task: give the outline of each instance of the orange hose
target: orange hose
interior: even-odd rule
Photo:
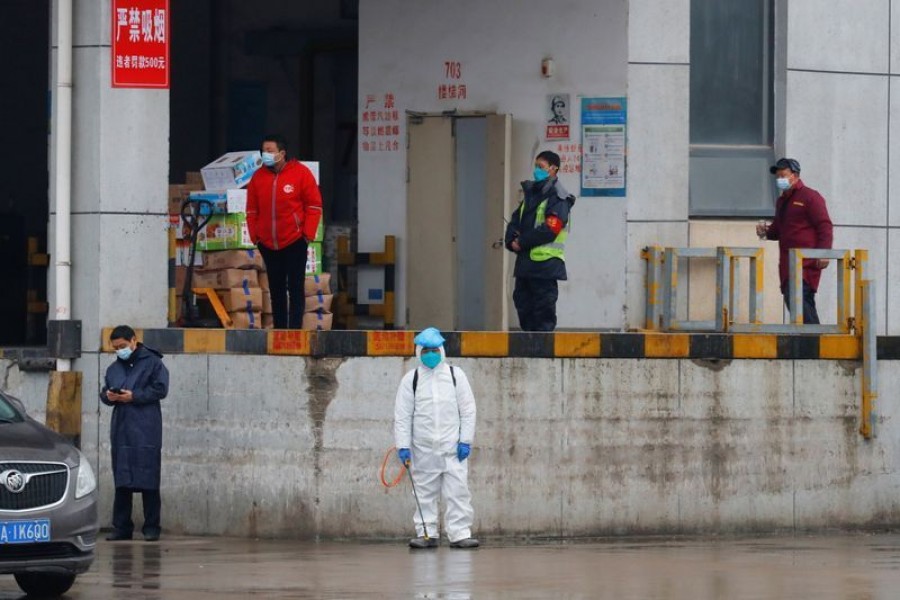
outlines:
[[[387,452],[382,463],[380,471],[380,480],[383,486],[387,488],[392,488],[399,484],[403,478],[404,472],[404,467],[401,465],[400,469],[395,479],[389,483],[385,478],[388,461],[396,451],[396,447],[391,447]]]

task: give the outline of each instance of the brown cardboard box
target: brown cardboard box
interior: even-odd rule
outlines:
[[[263,300],[262,303],[262,311],[264,315],[267,314],[271,315],[272,313],[271,292],[267,289],[262,289]]]
[[[200,189],[203,189],[203,181],[201,172],[197,171],[198,172],[185,172],[185,180],[186,184],[193,185],[197,185],[201,186]]]
[[[269,281],[267,272],[261,271],[258,276],[259,287],[264,290],[268,290],[270,289],[269,285]]]
[[[318,294],[314,295],[306,296],[305,308],[304,312],[311,312],[330,313],[333,299],[333,295],[329,294]]]
[[[305,313],[303,316],[302,325],[302,329],[317,330],[331,330],[333,315],[325,313]]]
[[[181,295],[183,291],[187,271],[187,267],[181,266],[175,266],[175,280],[174,284],[176,292],[176,295]]]
[[[210,287],[219,290],[224,289],[245,287],[252,288],[258,288],[258,276],[256,271],[252,269],[222,269],[224,270],[206,271],[199,271],[195,270],[192,283],[193,287]]]
[[[245,288],[240,287],[226,290],[221,290],[217,292],[225,308],[229,313],[234,312],[261,312],[263,304],[263,293],[261,289],[257,288]]]
[[[262,316],[261,312],[234,312],[229,314],[233,322],[232,327],[236,329],[260,329],[263,327]]]
[[[183,202],[188,198],[190,192],[203,190],[202,182],[198,184],[175,184],[169,185],[168,192],[168,213],[171,215],[180,215]]]
[[[187,266],[190,259],[191,246],[189,240],[176,240],[176,249],[175,262],[176,266]],[[196,250],[194,257],[194,267],[201,267],[203,263],[203,252]]]
[[[310,296],[318,294],[331,294],[330,285],[330,273],[322,273],[318,275],[308,275],[305,279],[305,295]]]
[[[252,249],[245,250],[233,250],[211,251],[203,254],[203,268],[207,270],[230,269],[255,269],[261,271],[265,269],[260,250]]]

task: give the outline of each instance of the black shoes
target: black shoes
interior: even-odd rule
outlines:
[[[439,538],[430,538],[418,537],[410,540],[409,543],[409,547],[413,549],[431,549],[439,547]],[[474,538],[466,538],[464,539],[449,543],[451,548],[466,549],[472,549],[480,547],[480,542]]]
[[[439,540],[436,538],[432,538],[419,537],[409,540],[409,547],[413,549],[428,549],[437,548],[439,545]]]
[[[148,533],[144,534],[144,541],[149,542],[153,542],[158,541],[160,537],[160,533],[158,532],[150,532],[152,533]]]
[[[114,531],[105,538],[108,541],[125,541],[132,540],[132,535]]]

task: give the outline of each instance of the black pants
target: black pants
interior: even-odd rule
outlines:
[[[132,536],[134,525],[132,519],[133,493],[142,493],[144,517],[142,532],[145,536],[152,535],[158,536],[161,531],[160,521],[161,517],[161,498],[159,490],[144,490],[132,488],[116,487],[115,492],[113,511],[113,525],[117,535]]]
[[[803,300],[803,320],[804,324],[820,324],[820,322],[815,302],[815,293],[806,281],[803,281],[803,288],[802,292]],[[790,308],[789,289],[785,284],[783,294],[786,307]]]
[[[546,279],[519,277],[516,281],[513,296],[514,302],[518,315],[520,326],[523,331],[554,331],[557,322],[556,305],[558,297],[558,282],[554,279]]]
[[[307,254],[307,243],[301,239],[286,247],[278,250],[273,250],[261,245],[259,248],[267,269],[272,305],[274,329],[301,329],[305,303],[304,285]]]

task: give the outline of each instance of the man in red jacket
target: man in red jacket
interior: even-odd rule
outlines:
[[[770,169],[770,173],[776,176],[776,184],[782,192],[776,203],[775,218],[771,224],[758,224],[757,234],[771,240],[779,240],[779,274],[786,305],[789,305],[789,249],[794,248],[831,249],[833,240],[833,226],[827,210],[824,198],[815,190],[806,186],[800,178],[800,165],[795,159],[781,158]],[[827,268],[828,260],[805,259],[803,263],[803,324],[820,324],[815,303],[815,294],[818,288],[822,269]]]
[[[304,283],[308,243],[314,239],[322,213],[322,202],[320,192],[311,171],[295,159],[287,159],[285,138],[277,135],[265,136],[261,149],[263,167],[256,171],[248,185],[247,206],[247,221],[250,238],[259,248],[267,269],[270,287],[274,325],[276,329],[300,329],[304,310]]]

